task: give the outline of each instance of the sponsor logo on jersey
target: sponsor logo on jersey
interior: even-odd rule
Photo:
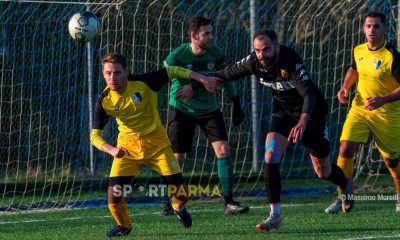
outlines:
[[[289,74],[288,70],[284,69],[280,69],[280,73],[281,77],[285,78],[289,78],[290,75]]]
[[[215,67],[215,62],[208,62],[207,65],[208,70],[213,70]]]
[[[133,100],[138,103],[142,101],[142,97],[140,93],[138,92],[137,92],[133,94],[132,97]]]
[[[295,88],[291,82],[289,81],[271,82],[264,81],[264,79],[262,78],[260,78],[260,82],[264,85],[278,91],[283,91],[290,90]]]
[[[380,67],[382,62],[378,59],[374,61],[374,68],[377,69]]]

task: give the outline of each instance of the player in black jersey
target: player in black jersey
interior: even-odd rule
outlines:
[[[278,44],[275,31],[269,30],[261,30],[253,37],[254,50],[250,55],[240,61],[217,72],[222,79],[233,80],[249,75],[254,74],[264,86],[271,88],[273,97],[272,116],[268,134],[266,138],[266,147],[264,168],[265,186],[271,209],[269,217],[264,221],[256,226],[257,231],[268,231],[281,226],[280,202],[281,180],[279,168],[280,159],[289,143],[299,141],[308,149],[313,166],[319,178],[328,180],[339,186],[348,197],[343,200],[342,211],[349,212],[354,202],[349,197],[352,191],[350,182],[348,182],[342,170],[337,165],[331,165],[329,158],[329,144],[326,123],[327,105],[321,92],[311,79],[310,75],[304,66],[301,57],[291,48]]]

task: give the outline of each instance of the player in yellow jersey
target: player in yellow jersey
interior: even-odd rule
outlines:
[[[218,88],[218,82],[210,80],[206,76],[178,67],[165,68],[155,72],[139,75],[128,75],[127,64],[124,56],[116,53],[107,54],[102,60],[103,73],[107,86],[97,100],[94,116],[94,124],[91,133],[91,143],[102,151],[114,157],[109,179],[108,196],[108,207],[117,224],[114,228],[107,232],[106,237],[113,237],[127,235],[131,232],[131,222],[124,197],[124,186],[130,184],[132,179],[137,173],[141,165],[145,165],[160,174],[164,179],[166,183],[172,185],[178,189],[184,189],[184,180],[178,163],[173,154],[165,128],[162,126],[157,108],[157,101],[156,92],[172,78],[194,79],[202,83],[209,91]],[[179,191],[172,196],[172,207],[184,227],[189,228],[192,223],[191,217],[184,205],[189,199],[185,189],[183,194]],[[109,144],[102,137],[104,127],[111,116],[116,117],[119,133],[116,147]]]
[[[356,94],[344,124],[340,141],[340,147],[339,156],[337,160],[337,165],[341,167],[348,178],[352,176],[354,157],[361,143],[366,143],[372,133],[375,141],[375,144],[383,158],[393,178],[398,199],[395,211],[400,212],[400,166],[399,162],[400,134],[400,59],[400,55],[395,48],[385,41],[385,35],[386,31],[385,22],[385,17],[382,13],[372,12],[366,16],[363,28],[367,42],[354,48],[354,57],[352,65],[348,70],[341,88],[337,95],[341,104],[346,104],[348,93],[353,85],[357,82]],[[341,202],[341,191],[338,187],[338,198],[324,211],[327,213],[335,213],[340,210]]]

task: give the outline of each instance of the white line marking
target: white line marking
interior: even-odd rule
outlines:
[[[0,221],[0,225],[10,224],[25,223],[47,222],[50,221],[68,221],[82,219],[86,219],[83,217],[66,217],[68,218],[56,219],[32,219],[17,221]],[[62,211],[60,210],[62,209],[49,209],[45,211],[38,210],[24,211],[15,212],[9,215],[17,214],[28,213],[50,212],[52,212],[52,210],[57,211]],[[323,205],[323,203],[318,204],[312,203],[306,203],[304,204],[282,204],[281,207],[295,207],[311,205]],[[159,215],[159,212],[153,212],[149,213],[135,213],[130,216],[138,216],[155,215]],[[190,212],[215,212],[215,210],[209,209],[211,210],[198,209],[200,210],[191,209]],[[250,206],[250,209],[259,209],[268,208],[270,207],[266,205],[262,205],[260,206]],[[82,208],[64,209],[63,210],[73,211],[76,210],[81,210],[85,208]],[[96,218],[110,218],[113,216],[109,215],[105,215],[107,216],[96,216]]]
[[[361,240],[376,239],[382,239],[386,238],[387,239],[392,238],[396,238],[400,237],[400,235],[393,235],[389,236],[374,236],[376,237],[372,236],[362,237],[353,238],[349,238],[339,239],[340,240]]]
[[[68,218],[56,219],[30,219],[18,221],[0,221],[0,225],[12,224],[29,223],[62,221],[70,221],[82,219],[85,219],[85,217],[66,217]],[[43,210],[33,210],[21,211],[9,213],[3,215],[25,214],[32,213],[59,211],[79,211],[86,208],[64,208],[62,209],[50,209],[42,211]],[[343,238],[338,240],[360,240],[383,239],[395,239],[400,238],[400,235],[390,235],[386,236],[370,236],[351,238]],[[283,204],[280,206],[284,208],[287,207],[295,207],[313,205],[313,206],[318,205],[326,205],[323,203],[304,203],[302,204]],[[150,213],[136,213],[130,215],[132,216],[158,215],[159,215],[159,212],[154,212]],[[269,208],[269,205],[259,205],[255,206],[250,206],[251,209],[258,209]],[[208,210],[200,209],[196,210],[191,208],[190,212],[215,212],[215,210]],[[111,215],[104,215],[102,216],[95,216],[95,218],[111,218]],[[195,206],[197,205],[192,205]]]
[[[68,218],[64,218],[63,220],[75,220],[82,219],[82,217],[72,217]]]

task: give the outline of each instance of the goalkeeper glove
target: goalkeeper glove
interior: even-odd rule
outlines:
[[[245,117],[242,109],[240,103],[239,96],[234,96],[236,97],[232,97],[231,99],[233,103],[232,110],[232,121],[235,126],[237,126],[243,122],[244,118]]]

